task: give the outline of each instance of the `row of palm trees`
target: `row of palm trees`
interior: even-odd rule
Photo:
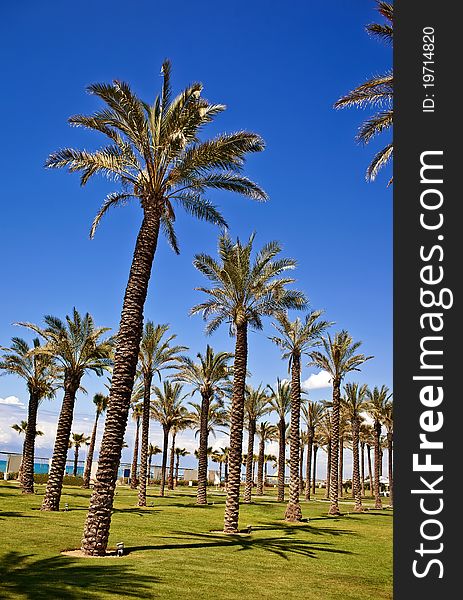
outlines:
[[[175,209],[180,206],[190,215],[225,228],[227,224],[217,207],[205,195],[212,190],[226,190],[259,201],[267,201],[267,195],[261,187],[241,173],[246,155],[264,150],[264,142],[258,134],[245,131],[216,135],[213,139],[200,140],[201,130],[225,109],[224,105],[211,103],[202,97],[202,84],[194,82],[173,98],[170,81],[171,64],[166,59],[162,66],[163,82],[161,91],[152,104],[141,100],[124,81],[90,85],[88,91],[103,102],[103,108],[90,115],[77,115],[70,118],[71,125],[86,128],[105,136],[109,143],[94,152],[65,148],[51,154],[45,166],[81,173],[81,184],[85,185],[94,175],[102,175],[117,183],[119,188],[107,196],[91,227],[91,237],[110,208],[136,201],[142,210],[142,222],[138,233],[123,302],[118,332],[114,339],[101,339],[106,330],[95,328],[89,314],[84,317],[88,334],[83,337],[77,353],[72,355],[65,350],[68,341],[83,323],[76,310],[66,325],[53,317],[46,317],[44,329],[27,323],[45,342],[43,349],[21,349],[28,363],[26,376],[46,382],[45,388],[33,388],[34,397],[29,410],[30,431],[26,434],[29,458],[35,435],[36,410],[41,399],[54,394],[52,371],[58,370],[64,394],[49,479],[42,509],[57,511],[75,399],[84,372],[91,370],[100,375],[108,367],[113,348],[112,374],[106,418],[96,477],[83,534],[82,549],[87,555],[104,555],[107,547],[117,475],[139,362],[144,323],[143,313],[160,231],[164,234],[173,251],[180,252],[175,229]],[[219,237],[219,260],[199,253],[193,264],[209,280],[211,288],[199,288],[209,298],[191,310],[204,316],[209,334],[226,322],[235,340],[231,386],[230,443],[224,533],[238,532],[240,477],[243,436],[249,329],[263,329],[263,317],[274,317],[281,327],[278,338],[291,368],[290,500],[286,512],[287,520],[300,519],[299,480],[300,373],[302,356],[307,353],[311,364],[329,371],[333,382],[330,514],[338,514],[338,481],[340,390],[342,379],[370,358],[357,352],[359,346],[345,330],[322,338],[324,353],[312,349],[328,326],[312,313],[304,320],[289,321],[287,310],[305,310],[307,303],[304,293],[287,288],[295,281],[286,272],[295,267],[295,260],[279,257],[281,247],[276,241],[266,244],[252,259],[254,235],[244,244],[224,234]],[[149,374],[143,376],[144,428],[142,424],[142,451],[147,448],[146,430],[150,385]],[[143,504],[146,485],[146,454],[142,455],[139,500]],[[390,114],[371,127],[374,132],[393,122]],[[392,154],[392,147],[376,160],[370,175]],[[29,489],[33,486],[31,464],[26,466]],[[381,13],[392,20],[392,10],[386,6]],[[376,102],[368,87],[365,93],[366,101]],[[389,97],[389,81],[384,90],[379,86],[378,91]]]

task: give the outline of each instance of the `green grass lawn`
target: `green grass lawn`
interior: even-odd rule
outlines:
[[[69,512],[43,513],[39,511],[44,486],[40,485],[36,496],[22,496],[16,483],[3,481],[0,486],[0,599],[64,600],[121,598],[215,600],[238,600],[257,599],[378,600],[392,598],[392,510],[372,511],[362,515],[346,514],[339,518],[326,517],[327,503],[317,500],[302,503],[303,515],[309,521],[294,525],[283,522],[284,507],[270,494],[252,504],[241,506],[240,527],[253,526],[250,536],[225,536],[211,532],[222,528],[225,495],[213,490],[209,493],[210,504],[205,507],[195,506],[194,490],[181,488],[164,498],[157,497],[157,489],[150,489],[147,509],[136,508],[136,493],[126,488],[118,488],[111,530],[110,547],[122,540],[129,554],[120,558],[81,559],[60,555],[61,550],[78,548],[90,492],[76,487],[65,488],[61,504],[69,503]],[[347,514],[353,507],[348,499],[339,506]]]

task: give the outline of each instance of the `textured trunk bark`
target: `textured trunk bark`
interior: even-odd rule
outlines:
[[[392,508],[393,504],[393,436],[392,432],[387,434],[388,448],[388,467],[389,489],[389,504]]]
[[[254,439],[256,431],[256,419],[249,419],[248,440],[248,446],[247,450],[245,483],[244,502],[246,503],[250,503],[252,499],[253,478],[253,471],[254,463],[253,459],[254,445]]]
[[[244,415],[244,401],[247,367],[247,322],[237,326],[236,337],[234,365],[233,387],[231,407],[230,444],[228,463],[228,471],[227,494],[224,521],[224,533],[238,533],[240,484],[241,478],[242,446]]]
[[[222,483],[222,462],[220,462],[219,465],[219,487],[221,487]]]
[[[149,485],[151,477],[151,472],[152,458],[152,454],[149,455],[148,463],[147,480],[147,484]]]
[[[284,417],[278,421],[279,441],[278,466],[278,487],[277,502],[284,502],[285,490],[285,471],[286,449],[286,423]]]
[[[359,456],[359,421],[356,419],[352,421],[352,439],[353,461],[353,469],[352,482],[355,501],[354,512],[362,512],[363,510],[361,495],[360,473]]]
[[[225,462],[224,469],[224,473],[225,485],[229,484],[228,483],[228,458]]]
[[[343,496],[343,479],[344,447],[344,440],[343,436],[340,436],[339,445],[339,478],[338,493],[340,498],[344,497]]]
[[[308,431],[307,442],[306,469],[305,499],[310,501],[311,481],[311,467],[313,448],[313,434],[314,436],[313,428],[309,428]]]
[[[301,442],[300,447],[299,468],[299,493],[302,494],[304,490],[303,466],[304,450],[304,446]]]
[[[30,392],[28,408],[27,426],[25,434],[25,438],[23,448],[23,453],[21,465],[21,479],[22,493],[27,494],[34,494],[34,469],[35,447],[36,431],[37,415],[39,403],[39,399],[37,395]]]
[[[332,420],[331,460],[330,471],[330,490],[329,492],[330,506],[328,514],[336,516],[340,514],[338,503],[339,471],[338,473],[339,459],[340,422],[340,380],[334,377],[333,384],[333,397]]]
[[[77,476],[78,460],[79,450],[79,446],[76,446],[75,449],[74,456],[73,475],[75,477]]]
[[[140,416],[136,418],[136,433],[134,443],[134,450],[132,464],[130,474],[131,477],[130,486],[131,489],[136,489],[138,484],[137,473],[138,462],[139,442]]]
[[[175,487],[179,486],[178,485],[179,469],[180,456],[178,454],[176,458],[175,473]]]
[[[328,441],[327,446],[327,467],[326,484],[326,488],[325,497],[327,500],[330,496],[331,471],[331,462],[332,452],[331,441]]]
[[[97,409],[91,436],[85,467],[83,477],[83,483],[82,487],[89,490],[90,482],[91,467],[92,465],[96,439],[98,420],[100,414]]]
[[[300,399],[301,395],[300,384],[300,355],[294,353],[291,368],[291,428],[290,451],[290,498],[285,513],[285,521],[300,521],[302,517],[302,513],[299,501],[299,491],[300,485],[299,481],[300,437]]]
[[[166,475],[167,463],[168,445],[168,441],[169,431],[167,428],[163,428],[163,445],[162,462],[161,471],[160,492],[160,496],[163,497],[164,495],[165,489]]]
[[[365,443],[361,441],[360,446],[360,466],[361,488],[361,496],[364,497],[365,495],[365,463],[364,465],[365,457],[364,453],[365,447]]]
[[[171,448],[169,468],[168,483],[168,490],[173,490],[174,488],[174,472],[175,450],[175,445],[176,433],[177,432],[173,431]]]
[[[80,381],[70,380],[65,379],[64,388],[64,395],[61,409],[58,421],[57,430],[51,466],[47,485],[41,508],[44,511],[58,511],[61,495],[71,431],[76,393],[80,385]]]
[[[371,450],[371,446],[367,444],[367,456],[369,475],[369,490],[370,496],[373,495],[373,476],[372,471]]]
[[[265,440],[260,438],[259,447],[258,459],[257,476],[257,484],[256,495],[261,496],[264,494],[264,469],[265,447]]]
[[[110,395],[103,437],[98,464],[98,469],[83,534],[82,549],[87,555],[104,555],[107,548],[115,488],[130,405],[130,400],[133,387],[143,326],[143,312],[159,230],[159,216],[150,209],[145,209],[143,221],[138,235],[127,287],[125,294],[116,346]]]
[[[374,426],[375,435],[374,444],[374,483],[375,509],[382,509],[382,504],[380,494],[380,485],[381,463],[381,450],[380,446],[381,426],[380,422],[375,421]]]
[[[313,452],[313,475],[312,480],[313,478],[312,485],[312,493],[315,497],[316,491],[316,465],[318,449],[318,445],[314,445]]]
[[[152,373],[145,373],[144,378],[144,396],[143,403],[142,426],[140,461],[139,492],[138,493],[138,506],[146,506],[147,467],[148,454],[149,438],[150,405],[151,388],[152,378]]]
[[[207,505],[207,463],[208,433],[208,419],[211,397],[207,394],[202,394],[200,421],[198,467],[198,482],[196,503],[202,505]]]

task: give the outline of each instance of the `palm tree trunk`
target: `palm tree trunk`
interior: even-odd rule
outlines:
[[[249,419],[248,440],[248,445],[246,463],[246,467],[244,501],[246,503],[250,503],[252,498],[253,476],[253,471],[254,469],[253,464],[254,440],[256,429],[256,419]]]
[[[361,496],[364,497],[365,495],[365,467],[364,463],[365,459],[364,452],[365,448],[365,444],[364,442],[360,442],[360,466],[361,488]]]
[[[353,468],[352,483],[355,500],[354,512],[362,512],[363,510],[361,495],[360,475],[359,454],[359,421],[355,418],[352,422],[352,439],[353,461]]]
[[[134,443],[134,448],[132,464],[130,474],[131,477],[130,486],[131,489],[136,489],[138,484],[137,475],[138,456],[139,446],[139,437],[140,421],[140,417],[137,417],[136,422],[136,433]]]
[[[173,490],[174,488],[174,473],[175,451],[175,445],[176,433],[177,432],[173,431],[171,448],[169,468],[168,483],[168,490]]]
[[[236,326],[236,336],[232,398],[231,405],[230,441],[228,473],[227,494],[224,518],[224,533],[237,533],[239,518],[239,502],[241,475],[242,449],[244,414],[244,402],[247,367],[247,322]]]
[[[371,447],[368,443],[367,446],[367,457],[368,461],[369,479],[369,494],[371,497],[373,490],[373,481],[372,470],[371,451]]]
[[[310,501],[311,479],[310,473],[311,471],[311,466],[313,447],[313,435],[310,429],[308,431],[307,443],[306,466],[306,472],[305,495],[305,499]]]
[[[179,486],[178,485],[179,469],[180,455],[178,455],[176,456],[175,473],[175,487]]]
[[[148,463],[147,480],[147,484],[149,485],[150,480],[151,476],[151,472],[152,458],[153,454],[149,454]]]
[[[222,483],[222,462],[223,461],[219,462],[219,488],[221,487]]]
[[[129,411],[131,394],[133,387],[143,326],[143,312],[158,236],[160,223],[158,213],[145,207],[143,220],[138,236],[123,305],[115,354],[109,402],[95,483],[84,529],[82,549],[88,555],[104,555],[107,549],[115,487]]]
[[[299,491],[300,485],[299,481],[300,437],[300,399],[301,395],[300,384],[300,357],[297,353],[293,355],[291,370],[291,428],[290,451],[290,498],[285,513],[285,520],[293,522],[302,520],[302,512],[299,501]]]
[[[330,495],[331,472],[331,463],[332,451],[331,440],[329,440],[327,444],[327,466],[326,483],[326,487],[325,498],[329,499]]]
[[[374,483],[375,509],[382,509],[382,504],[380,494],[380,484],[381,462],[381,452],[380,443],[381,429],[381,425],[379,421],[375,421],[374,426],[375,435],[374,444]]]
[[[286,423],[284,418],[280,419],[278,424],[279,438],[278,470],[278,484],[277,502],[284,502],[285,488],[285,466],[286,442],[285,438],[286,428]]]
[[[161,471],[160,492],[160,496],[163,497],[165,490],[166,474],[167,462],[168,446],[168,442],[169,430],[165,427],[163,427],[163,449],[162,464]]]
[[[343,496],[343,479],[344,445],[344,438],[341,434],[339,442],[339,484],[338,489],[339,497],[342,498]]]
[[[196,503],[202,505],[207,505],[207,465],[208,459],[207,455],[208,443],[208,420],[211,396],[207,394],[202,394],[200,418],[199,444],[198,457],[198,482]]]
[[[387,433],[388,451],[388,467],[389,489],[389,504],[392,508],[393,504],[393,440],[392,433]]]
[[[228,457],[225,461],[224,470],[224,474],[225,484],[227,487],[228,483]]]
[[[36,431],[37,415],[39,403],[39,399],[36,394],[31,393],[29,397],[27,424],[23,449],[23,453],[21,465],[21,479],[22,493],[27,494],[34,494],[34,465],[35,447]]]
[[[73,474],[74,478],[75,477],[77,476],[78,460],[79,451],[79,447],[77,444],[75,447],[74,457]]]
[[[313,449],[313,467],[312,488],[312,493],[315,497],[316,491],[316,464],[318,449],[318,445],[315,445]]]
[[[72,424],[74,407],[76,394],[81,381],[65,381],[64,388],[64,396],[57,426],[57,431],[51,465],[46,489],[41,508],[44,511],[58,511],[62,489]]]
[[[96,439],[98,419],[100,414],[97,409],[91,436],[89,447],[86,460],[85,468],[83,476],[83,483],[82,487],[89,490],[90,480],[91,468],[93,460],[94,451]]]
[[[339,451],[340,429],[340,380],[334,377],[333,382],[333,397],[332,420],[331,460],[330,471],[330,491],[329,489],[330,506],[328,514],[336,516],[340,514],[338,503],[338,496],[339,474],[338,468],[339,464]]]
[[[146,506],[147,467],[149,439],[150,404],[151,387],[152,379],[152,373],[144,373],[144,393],[142,419],[142,433],[141,440],[140,463],[138,502],[138,506]]]
[[[265,447],[265,439],[261,437],[259,444],[258,464],[257,473],[257,486],[256,495],[261,496],[264,494],[264,469]]]
[[[304,446],[301,442],[300,447],[299,470],[299,490],[300,494],[302,494],[304,490],[303,466],[304,450]]]

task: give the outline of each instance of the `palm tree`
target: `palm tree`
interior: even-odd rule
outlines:
[[[193,426],[193,421],[190,414],[185,410],[184,414],[179,415],[178,419],[177,419],[171,430],[172,434],[171,448],[169,468],[168,481],[168,490],[174,490],[174,474],[175,452],[175,445],[177,433],[181,432],[188,428]]]
[[[87,90],[105,102],[105,107],[90,116],[78,115],[70,118],[70,124],[97,131],[109,138],[110,144],[94,152],[64,149],[49,155],[47,166],[51,168],[68,167],[69,171],[82,173],[81,183],[85,184],[93,175],[101,174],[120,183],[119,189],[107,196],[92,225],[91,237],[108,209],[136,200],[142,208],[143,220],[138,235],[123,304],[116,347],[111,391],[96,480],[85,527],[82,548],[88,555],[104,555],[108,540],[115,485],[127,421],[143,326],[143,311],[160,229],[164,232],[174,251],[179,252],[174,226],[175,217],[174,204],[180,205],[190,215],[223,227],[226,223],[219,211],[204,195],[210,189],[228,190],[258,200],[266,200],[266,194],[259,186],[240,174],[246,154],[263,151],[264,143],[258,135],[244,131],[220,135],[202,142],[199,138],[200,129],[226,108],[220,104],[212,104],[201,98],[202,84],[194,83],[172,100],[171,95],[170,76],[171,66],[168,60],[162,66],[163,84],[161,93],[151,105],[138,98],[127,83],[116,81],[111,84],[92,84]]]
[[[365,458],[365,447],[367,450],[367,459],[369,474],[369,489],[372,490],[372,479],[371,456],[371,446],[374,442],[373,427],[363,422],[360,426],[359,436],[361,457],[360,461],[361,475],[362,496],[365,496],[365,476],[364,472],[365,468],[364,466]]]
[[[133,455],[131,468],[130,473],[130,489],[136,489],[138,484],[138,479],[137,475],[138,467],[139,443],[139,436],[140,428],[142,420],[143,412],[143,403],[138,401],[132,402],[132,417],[135,422],[135,433]],[[141,392],[141,386],[137,389]]]
[[[362,84],[338,100],[335,104],[335,108],[341,108],[355,106],[362,108],[369,106],[376,108],[381,106],[382,110],[365,121],[360,128],[356,138],[358,142],[367,144],[375,137],[382,132],[392,128],[393,122],[393,76],[392,71],[380,76],[376,76]],[[378,11],[388,22],[384,24],[371,24],[367,26],[367,32],[392,44],[393,36],[393,4],[378,0]],[[393,146],[392,141],[376,154],[369,166],[366,173],[367,180],[372,181],[376,178],[378,171],[389,162],[393,154]]]
[[[291,322],[283,312],[278,316],[277,323],[273,324],[279,335],[270,338],[283,352],[282,359],[288,359],[288,370],[291,374],[291,425],[290,448],[290,498],[285,513],[285,521],[300,521],[302,517],[302,510],[299,502],[300,484],[299,478],[300,449],[301,373],[301,357],[305,354],[309,354],[311,349],[319,344],[320,337],[332,323],[319,319],[324,312],[320,310],[313,310],[307,314],[304,320],[298,318]]]
[[[69,449],[73,447],[75,448],[74,455],[73,476],[75,477],[77,476],[78,462],[79,450],[82,444],[88,444],[89,440],[90,440],[90,436],[85,436],[85,434],[79,434],[73,433],[70,440],[68,445]]]
[[[64,395],[57,426],[57,430],[51,465],[46,489],[41,508],[44,511],[58,511],[59,507],[73,417],[76,395],[81,385],[81,381],[85,373],[90,371],[100,376],[111,366],[112,346],[112,339],[100,339],[109,328],[95,327],[93,319],[88,312],[83,317],[74,307],[72,316],[67,315],[64,321],[56,317],[48,315],[44,317],[45,328],[31,323],[19,323],[35,332],[44,339],[45,345],[34,348],[34,353],[42,354],[54,360],[63,380]]]
[[[83,483],[82,487],[88,489],[90,482],[91,467],[92,465],[95,446],[98,422],[99,418],[106,410],[108,401],[108,396],[98,393],[93,396],[93,402],[96,408],[95,419],[89,445],[83,479]]]
[[[317,463],[317,457],[319,446],[320,441],[320,437],[316,434],[314,438],[313,447],[313,459],[312,482],[312,495],[316,496],[315,495],[316,491],[316,485]]]
[[[21,421],[20,424],[14,424],[11,426],[13,430],[15,430],[19,435],[26,434],[27,430],[27,421]],[[23,452],[21,457],[21,461],[18,472],[18,480],[21,484],[22,482],[23,463],[24,459],[24,446],[23,448]],[[35,437],[44,435],[43,431],[36,430]]]
[[[147,475],[148,483],[151,476],[151,471],[152,457],[155,455],[162,453],[162,449],[157,445],[150,443],[148,446],[147,454],[148,456],[148,468]]]
[[[34,469],[35,437],[41,434],[36,430],[37,420],[37,414],[40,403],[43,398],[50,398],[54,396],[56,387],[54,381],[57,374],[52,358],[48,356],[34,353],[34,350],[40,349],[40,342],[38,338],[33,339],[32,349],[27,342],[21,338],[14,336],[10,347],[0,347],[4,353],[0,360],[0,371],[18,376],[24,380],[28,388],[29,396],[27,421],[22,421],[21,425],[25,425],[24,431],[25,435],[20,472],[21,487],[24,494],[34,494]],[[18,433],[22,432],[12,426]]]
[[[386,429],[387,446],[388,454],[388,468],[389,490],[389,505],[393,507],[393,403],[391,399],[385,403],[383,414],[383,422]]]
[[[346,416],[351,426],[352,434],[353,467],[352,482],[355,501],[354,512],[363,512],[362,499],[362,488],[360,478],[360,463],[359,456],[360,428],[362,420],[362,413],[365,411],[367,386],[365,385],[360,386],[356,383],[347,383],[344,388],[345,395],[341,400]]]
[[[164,497],[164,493],[166,478],[166,472],[169,434],[172,429],[187,416],[188,412],[186,408],[181,404],[188,394],[182,394],[183,386],[178,383],[172,383],[167,380],[163,382],[163,387],[161,390],[158,386],[153,387],[155,397],[151,404],[151,416],[161,424],[163,431],[163,450],[161,476],[160,495]]]
[[[261,496],[264,494],[264,462],[266,465],[265,454],[265,443],[270,440],[274,439],[275,435],[275,427],[267,421],[263,421],[258,424],[256,432],[259,439],[258,464],[257,469],[257,484],[256,495]],[[269,412],[268,405],[266,411]]]
[[[295,280],[279,276],[288,270],[295,268],[296,264],[292,259],[274,259],[282,251],[277,241],[266,244],[252,262],[251,257],[253,248],[254,234],[244,245],[238,239],[234,244],[227,233],[219,237],[219,252],[220,262],[205,254],[195,256],[194,265],[212,284],[212,288],[197,288],[210,296],[208,300],[194,307],[192,313],[202,313],[205,320],[209,320],[206,330],[210,334],[224,322],[229,323],[230,334],[236,336],[233,372],[233,388],[231,402],[231,417],[229,470],[226,505],[224,519],[224,533],[236,533],[238,529],[242,447],[248,346],[247,336],[249,327],[258,330],[262,329],[262,317],[274,315],[282,311],[293,308],[303,309],[306,304],[305,296],[299,291],[287,290],[286,286]]]
[[[285,465],[286,443],[286,416],[290,409],[291,403],[290,384],[286,381],[282,382],[278,377],[275,391],[270,385],[269,387],[271,394],[269,398],[269,407],[277,414],[278,420],[277,426],[278,430],[279,453],[278,454],[278,471],[277,502],[284,502],[285,478]]]
[[[268,401],[268,397],[265,390],[260,385],[255,389],[248,385],[246,390],[245,407],[247,430],[248,428],[248,447],[246,465],[246,473],[244,499],[244,503],[250,503],[252,498],[253,476],[254,442],[256,431],[257,420],[269,412]]]
[[[146,506],[147,465],[148,457],[150,406],[151,387],[153,377],[156,373],[160,380],[162,371],[174,367],[179,358],[179,353],[188,349],[183,346],[170,346],[176,337],[175,333],[165,338],[169,328],[168,324],[156,325],[151,321],[147,321],[144,327],[139,351],[138,368],[139,374],[143,379],[143,402],[140,465],[138,500],[138,506]]]
[[[175,450],[176,461],[175,466],[175,486],[176,488],[178,484],[179,470],[180,458],[186,456],[191,453],[187,451],[186,448],[182,448],[176,447]]]
[[[333,387],[332,404],[332,427],[330,481],[330,507],[328,515],[339,515],[338,496],[338,480],[340,421],[340,413],[341,409],[340,392],[341,382],[348,373],[354,371],[360,371],[359,366],[374,357],[356,353],[362,342],[353,342],[352,338],[347,331],[343,330],[332,338],[329,334],[322,339],[324,354],[316,350],[310,354],[311,359],[310,366],[316,366],[327,372],[331,377],[331,382]]]
[[[387,386],[383,385],[379,389],[376,385],[373,390],[368,389],[366,393],[368,398],[367,411],[374,421],[373,425],[374,437],[374,485],[375,509],[382,509],[382,504],[380,494],[381,456],[381,449],[380,442],[382,425],[382,421],[384,417],[385,407],[392,397]]]
[[[311,401],[302,404],[301,409],[303,419],[307,428],[307,445],[306,468],[305,500],[310,500],[311,482],[311,467],[314,441],[316,429],[319,424],[323,414],[324,408],[320,403]]]
[[[210,407],[214,396],[221,397],[224,387],[228,382],[231,371],[228,364],[233,355],[226,352],[215,353],[211,346],[207,345],[205,355],[197,354],[199,361],[197,364],[188,357],[182,357],[179,367],[179,371],[173,379],[185,382],[193,387],[192,394],[199,392],[201,396],[201,406],[192,404],[198,416],[197,428],[199,432],[199,448],[198,471],[197,504],[207,504],[207,456],[208,438],[210,427],[214,427],[213,421],[217,416],[220,420],[214,425],[223,425],[223,419],[217,411],[211,411]]]

